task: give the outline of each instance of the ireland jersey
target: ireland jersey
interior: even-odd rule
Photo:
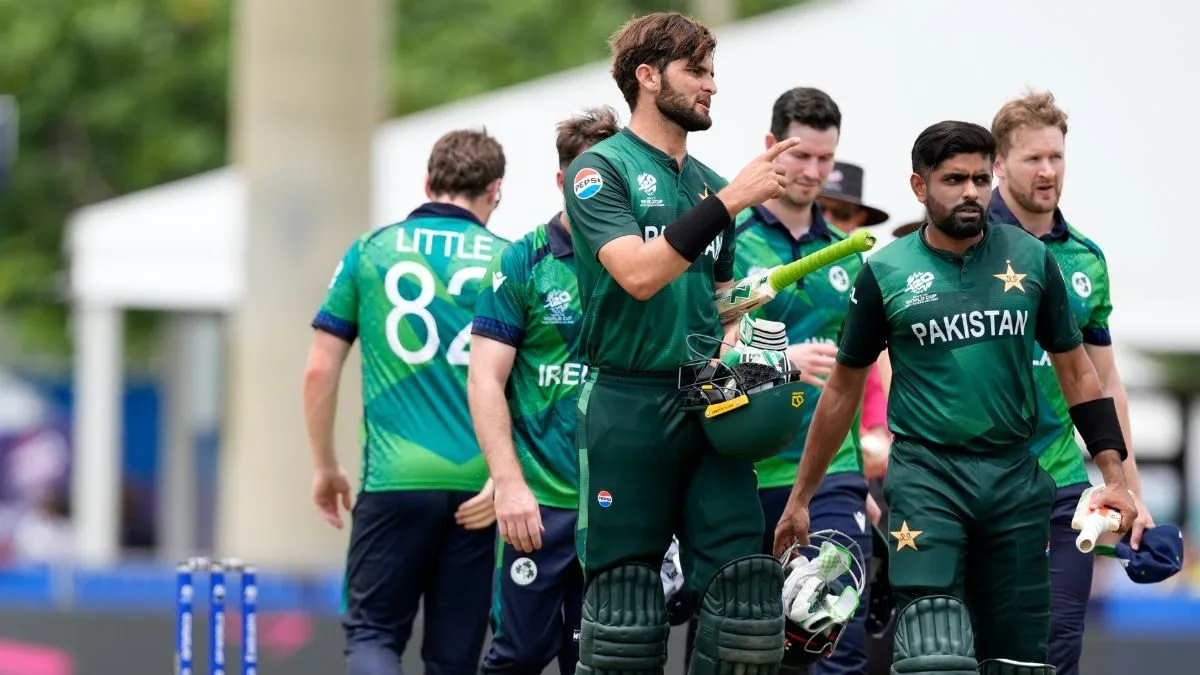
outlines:
[[[1110,346],[1112,342],[1108,322],[1112,309],[1106,260],[1100,248],[1068,224],[1057,210],[1052,231],[1041,238],[1060,266],[1067,284],[1070,311],[1082,333],[1084,343],[1099,346]],[[1066,400],[1048,356],[1040,347],[1034,353],[1033,366],[1039,392],[1038,422],[1032,447],[1042,466],[1061,487],[1089,482],[1084,456],[1078,443]],[[997,190],[993,192],[989,216],[992,221],[1022,227]]]
[[[472,333],[510,345],[517,350],[506,393],[510,411],[514,445],[527,485],[542,506],[570,509],[578,508],[579,472],[575,436],[576,405],[580,387],[589,370],[579,362],[580,303],[570,234],[557,216],[514,243],[493,259],[477,302]]]
[[[337,268],[313,327],[351,342],[359,338],[363,372],[362,473],[360,478],[363,491],[442,489],[479,491],[487,479],[487,468],[473,432],[465,396],[470,326],[476,298],[489,261],[508,243],[494,236],[469,212],[453,205],[428,203],[413,211],[406,220],[365,234],[352,245]]]
[[[734,224],[730,225],[685,272],[644,302],[628,294],[611,276],[598,259],[600,248],[617,237],[632,235],[648,241],[705,198],[721,190],[728,182],[688,154],[680,166],[672,157],[643,141],[627,128],[584,151],[568,168],[564,196],[568,220],[571,224],[584,318],[582,328],[585,361],[595,368],[632,372],[676,372],[681,363],[701,357],[687,349],[687,336],[697,333],[720,339],[722,332],[714,301],[715,283],[733,280]],[[693,342],[705,357],[717,353],[716,343]]]
[[[808,343],[835,344],[848,308],[852,284],[862,266],[862,258],[854,255],[806,277],[796,284],[779,292],[772,301],[755,310],[753,316],[784,323],[789,344]],[[814,206],[812,224],[808,232],[797,240],[766,207],[756,206],[738,215],[735,276],[740,279],[762,270],[794,261],[846,238],[845,234],[826,223],[819,208]],[[803,384],[802,429],[793,443],[778,455],[758,463],[757,468],[760,488],[790,487],[794,482],[810,424],[821,391],[819,387]],[[832,461],[827,474],[862,472],[857,415],[851,431]]]
[[[1017,227],[987,225],[982,239],[961,255],[933,248],[925,240],[927,226],[876,251],[866,262],[856,281],[838,355],[839,362],[852,367],[868,368],[883,348],[888,348],[893,372],[888,408],[889,427],[897,437],[976,452],[986,452],[1031,444],[1037,421],[1037,390],[1032,367],[1036,342],[1049,352],[1061,353],[1078,347],[1083,339],[1069,310],[1064,280],[1056,262],[1044,244]]]

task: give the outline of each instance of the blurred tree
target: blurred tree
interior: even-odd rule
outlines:
[[[8,189],[0,193],[0,310],[15,321],[19,342],[27,351],[66,355],[69,343],[58,279],[62,265],[61,238],[66,216],[82,206],[218,167],[227,162],[228,92],[231,0],[0,0],[0,92],[17,95],[21,108],[20,154]],[[554,0],[399,0],[398,34],[392,72],[394,114],[401,115],[605,58],[607,36],[628,17],[659,9],[689,10],[692,1],[619,0],[607,3],[573,3]],[[128,327],[133,357],[151,344],[153,315],[133,315]],[[798,0],[738,0],[742,17],[795,4]]]

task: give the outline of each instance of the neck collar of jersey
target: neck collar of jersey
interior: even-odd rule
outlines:
[[[560,212],[551,218],[546,225],[548,241],[551,253],[556,258],[563,258],[573,256],[573,246],[570,233],[562,222],[562,213]]]
[[[685,154],[682,165],[669,155],[640,137],[627,127],[623,127],[619,133],[625,135],[638,145],[657,162],[665,166],[669,167],[672,171],[677,172],[681,171],[681,166],[685,166],[690,159],[690,155]]]
[[[807,232],[794,241],[798,244],[806,243],[820,238],[832,241],[833,237],[826,222],[823,217],[823,211],[815,201],[811,206],[812,219],[811,224]],[[764,206],[760,204],[752,207],[755,217],[767,226],[780,229],[788,238],[792,239],[791,232],[776,215]]]
[[[989,210],[989,219],[1001,223],[1018,227],[1025,229],[1016,216],[1004,200],[998,187],[993,190]],[[1069,234],[1065,220],[1060,209],[1056,207],[1053,217],[1054,223],[1049,233],[1040,237],[1043,242],[1067,240]]]
[[[486,227],[475,214],[466,209],[456,205],[442,202],[428,202],[416,208],[409,214],[408,219],[427,218],[452,218],[470,221],[482,227]]]
[[[970,256],[984,246],[990,237],[992,229],[989,222],[985,219],[983,225],[983,235],[981,239],[964,251],[962,255],[946,250],[937,248],[928,243],[926,236],[926,230],[932,226],[929,220],[924,221],[918,230],[918,239],[923,247],[929,252],[934,255],[948,260],[959,261]]]

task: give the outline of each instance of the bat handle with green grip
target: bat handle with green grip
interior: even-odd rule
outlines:
[[[870,250],[876,242],[876,237],[869,232],[861,229],[854,232],[850,237],[774,270],[769,277],[770,286],[777,292],[796,283],[803,277],[831,263],[854,254]]]

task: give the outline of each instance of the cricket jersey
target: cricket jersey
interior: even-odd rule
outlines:
[[[868,368],[882,349],[888,348],[893,372],[888,414],[889,427],[898,439],[983,453],[1031,444],[1037,425],[1037,386],[1032,369],[1036,343],[1052,354],[1068,351],[1080,345],[1083,339],[1070,310],[1063,275],[1045,244],[1017,227],[986,225],[982,239],[961,255],[931,247],[926,240],[927,223],[915,234],[892,242],[868,258],[856,280],[837,360],[851,367]]]
[[[582,316],[570,233],[557,216],[512,244],[492,260],[475,308],[472,333],[512,346],[517,350],[506,390],[515,449],[526,483],[542,506],[575,509],[578,505],[578,454],[575,444],[575,418],[579,389],[589,370],[579,360],[579,339]]]
[[[428,203],[414,210],[407,219],[363,235],[349,248],[336,270],[313,327],[350,342],[359,339],[362,362],[363,417],[360,438],[363,448],[361,489],[365,491],[441,489],[479,491],[487,479],[488,470],[474,434],[468,411],[466,385],[470,328],[476,301],[488,264],[508,243],[488,232],[473,214],[452,204]]]
[[[789,344],[810,343],[835,344],[848,308],[852,284],[863,264],[862,256],[854,255],[807,276],[791,287],[781,290],[772,301],[753,311],[752,316],[784,323]],[[826,222],[819,207],[814,204],[812,226],[797,240],[777,217],[763,206],[755,206],[738,214],[736,232],[735,277],[739,279],[801,258],[847,238],[846,234]],[[795,440],[777,456],[759,462],[756,467],[761,488],[788,487],[794,484],[798,466],[821,388],[802,383],[804,402],[801,412],[801,429]],[[857,415],[851,431],[832,461],[827,474],[862,472]]]
[[[584,361],[594,368],[630,372],[675,372],[682,363],[717,354],[719,343],[693,339],[694,352],[687,347],[688,335],[702,335],[720,339],[722,331],[714,301],[715,283],[733,280],[734,226],[733,222],[684,273],[643,302],[627,293],[601,264],[597,254],[605,244],[619,237],[632,235],[649,241],[704,199],[722,189],[728,182],[689,154],[680,166],[672,157],[642,140],[627,128],[589,148],[572,162],[566,173],[570,180],[564,187],[566,212],[574,234],[573,240],[583,312],[582,333]]]
[[[1106,260],[1099,246],[1081,234],[1066,221],[1060,210],[1055,209],[1053,229],[1041,238],[1060,266],[1067,284],[1070,312],[1081,332],[1084,344],[1109,347],[1112,343],[1108,322],[1112,309]],[[1039,393],[1038,420],[1032,448],[1042,466],[1051,476],[1059,487],[1089,482],[1084,456],[1077,441],[1068,406],[1047,353],[1039,347],[1035,347],[1033,366]],[[993,192],[989,213],[991,221],[1021,228],[1021,224],[1002,198],[998,189]]]

